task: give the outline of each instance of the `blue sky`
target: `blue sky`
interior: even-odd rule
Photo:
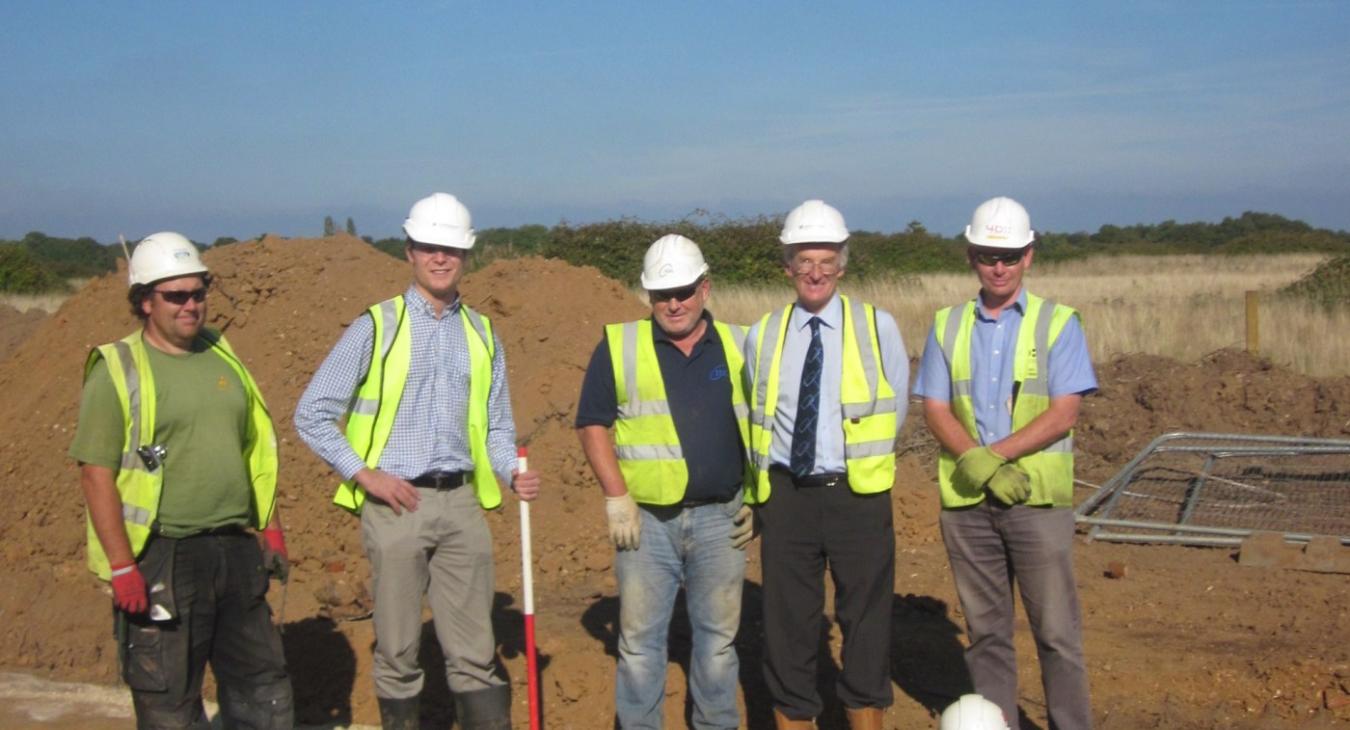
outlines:
[[[944,234],[959,231],[980,200],[1005,193],[1026,203],[1036,228],[1064,231],[1164,220],[1216,220],[1248,210],[1270,211],[1336,229],[1350,229],[1350,5],[1341,1],[1058,3],[689,3],[65,2],[5,0],[0,18],[0,239],[34,230],[106,241],[170,228],[207,242],[218,236],[317,235],[326,214],[377,237],[395,235],[412,201],[434,190],[453,192],[470,206],[478,228],[629,217],[670,221],[700,209],[730,216],[783,213],[807,197],[821,197],[837,206],[853,228],[898,231],[914,218]]]

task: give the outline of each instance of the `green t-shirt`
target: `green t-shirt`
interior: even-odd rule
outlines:
[[[153,443],[164,446],[167,452],[158,516],[159,531],[170,537],[179,537],[208,529],[232,525],[246,526],[251,522],[252,494],[244,453],[248,424],[247,396],[242,381],[227,362],[198,339],[201,350],[182,355],[167,354],[146,343],[156,396],[155,432]],[[119,469],[123,444],[125,421],[105,360],[100,360],[85,380],[78,426],[69,454],[81,462]]]

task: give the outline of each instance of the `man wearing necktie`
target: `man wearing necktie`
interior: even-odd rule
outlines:
[[[893,703],[889,672],[890,618],[894,586],[894,537],[890,491],[895,477],[894,442],[905,414],[908,361],[898,327],[890,314],[836,292],[848,262],[848,232],[841,213],[821,200],[808,200],[788,214],[782,233],[785,272],[798,294],[795,302],[765,316],[748,332],[745,355],[751,403],[751,456],[755,479],[745,500],[756,505],[755,518],[762,537],[765,680],[773,702],[777,729],[810,729],[823,709],[816,678],[817,647],[824,607],[824,574],[828,568],[835,587],[835,616],[843,635],[842,667],[835,688],[853,730],[882,728],[885,709]]]

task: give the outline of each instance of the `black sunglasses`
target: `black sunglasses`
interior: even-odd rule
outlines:
[[[975,260],[980,264],[986,266],[993,266],[998,263],[1002,263],[1006,266],[1011,266],[1016,264],[1022,260],[1026,254],[1027,248],[1023,248],[1015,250],[1002,252],[984,251],[977,251],[973,253]]]
[[[189,299],[198,303],[204,302],[207,294],[207,288],[199,288],[191,290],[152,290],[161,296],[165,301],[175,305],[185,305]]]
[[[700,279],[689,286],[677,289],[657,290],[649,291],[649,297],[653,303],[660,303],[672,300],[685,301],[694,295],[704,280]]]

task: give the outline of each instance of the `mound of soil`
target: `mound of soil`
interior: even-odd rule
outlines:
[[[23,311],[6,304],[0,304],[0,360],[7,358],[37,327],[47,316],[46,312],[39,309],[30,309]]]
[[[1350,256],[1339,256],[1324,263],[1301,279],[1279,290],[1280,295],[1304,299],[1329,308],[1343,306],[1350,301]]]
[[[1346,590],[1343,577],[1237,568],[1226,551],[1076,545],[1095,707],[1110,727],[1236,727],[1255,718],[1273,728],[1315,717],[1350,719],[1347,711],[1323,708],[1350,688]],[[209,302],[211,325],[224,329],[268,399],[282,442],[281,504],[295,566],[284,600],[285,642],[302,719],[307,722],[378,722],[370,675],[369,575],[354,518],[330,504],[335,477],[301,444],[290,423],[295,401],[346,324],[371,304],[405,289],[408,266],[350,236],[317,240],[271,238],[209,250],[204,257],[216,278]],[[532,510],[543,705],[550,728],[607,728],[612,707],[617,601],[601,501],[571,427],[581,375],[605,323],[642,317],[645,309],[624,286],[591,270],[539,258],[498,261],[464,279],[464,300],[492,318],[505,348],[518,433],[545,479],[545,491]],[[116,682],[106,589],[84,569],[84,524],[77,469],[65,455],[76,425],[82,365],[89,348],[124,335],[137,325],[125,309],[125,277],[115,274],[94,280],[39,326],[0,366],[7,418],[0,420],[0,467],[8,487],[0,506],[0,619],[0,665],[72,680]],[[1241,353],[1221,352],[1195,365],[1136,355],[1100,365],[1102,392],[1086,402],[1079,428],[1080,476],[1100,482],[1159,433],[1178,429],[1350,436],[1350,378],[1316,380],[1289,373]],[[890,726],[934,727],[934,713],[963,690],[960,614],[938,533],[933,443],[915,406],[905,424],[893,499],[898,548],[893,663],[896,703],[887,715]],[[515,685],[517,726],[525,719],[518,510],[511,500],[489,516],[497,549],[496,629],[504,666]],[[759,551],[751,546],[740,638],[742,701],[750,728],[773,725],[759,669]],[[684,727],[689,640],[688,618],[676,611],[665,715],[671,727]],[[429,623],[421,652],[428,676],[423,719],[448,727],[453,711]],[[1017,638],[1028,721],[1044,727],[1044,711],[1032,646],[1023,624]],[[1107,561],[1129,561],[1129,579],[1113,581],[1102,577]],[[842,727],[842,709],[832,700],[820,727]],[[838,657],[839,628],[830,623],[820,637]],[[283,591],[273,590],[274,608],[283,610]]]

